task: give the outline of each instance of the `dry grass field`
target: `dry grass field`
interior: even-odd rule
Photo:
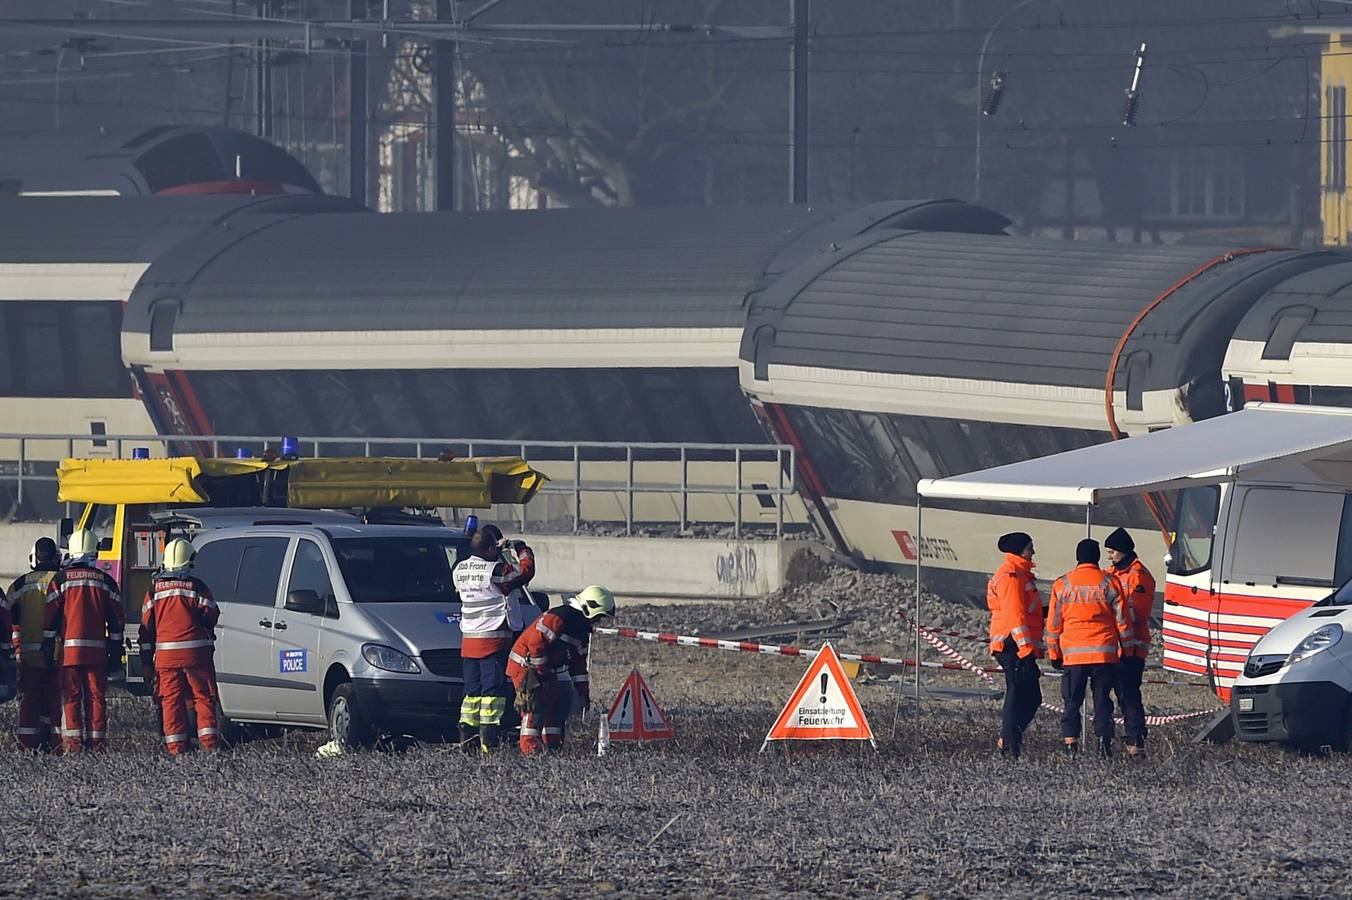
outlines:
[[[914,705],[887,683],[862,683],[858,693],[880,741],[877,753],[865,746],[777,745],[758,755],[762,737],[806,665],[803,661],[597,638],[593,671],[597,695],[611,697],[631,667],[640,667],[675,723],[678,740],[653,746],[614,745],[606,757],[595,758],[595,718],[580,728],[561,755],[525,760],[510,751],[483,761],[435,745],[316,761],[318,734],[298,732],[252,742],[218,755],[171,760],[161,755],[147,702],[121,697],[112,708],[112,752],[96,758],[26,758],[4,752],[7,789],[0,794],[5,850],[0,859],[3,894],[21,896],[430,896],[575,897],[594,894],[702,896],[814,895],[1043,896],[1052,895],[1345,896],[1352,878],[1345,837],[1352,758],[1302,756],[1264,745],[1192,746],[1192,724],[1157,727],[1145,760],[1062,759],[1052,715],[1039,716],[1020,762],[1001,761],[992,750],[998,714],[994,700],[927,702],[917,735]],[[718,607],[626,609],[624,620],[641,626],[711,624]],[[1204,688],[1156,686],[1146,695],[1151,712],[1181,712],[1215,705]],[[10,750],[15,703],[0,706],[0,751]],[[966,673],[936,673],[935,684],[975,685]]]

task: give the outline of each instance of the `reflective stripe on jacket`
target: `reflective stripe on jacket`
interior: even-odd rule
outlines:
[[[1006,553],[1003,562],[988,582],[987,601],[991,614],[991,622],[989,632],[991,653],[999,653],[1008,639],[1012,638],[1017,645],[1019,658],[1043,655],[1043,610],[1042,597],[1037,588],[1031,561],[1015,554]]]
[[[1144,658],[1148,657],[1151,644],[1149,620],[1153,607],[1156,585],[1154,578],[1137,557],[1133,557],[1130,563],[1123,569],[1113,568],[1112,572],[1119,580],[1128,599],[1128,607],[1132,617],[1133,635],[1123,655]]]
[[[46,669],[46,664],[41,650],[45,601],[50,583],[56,573],[55,569],[30,571],[13,582],[7,595],[16,640],[22,664],[34,668]]]
[[[1066,665],[1081,665],[1118,662],[1122,649],[1132,640],[1132,627],[1124,590],[1116,577],[1092,563],[1084,563],[1058,579],[1054,584],[1046,627],[1048,654],[1053,659],[1062,659]]]
[[[144,599],[139,634],[142,653],[153,652],[155,668],[191,668],[211,665],[214,649],[214,631],[220,613],[208,587],[199,579],[190,575],[165,575],[154,580]]]
[[[108,642],[122,640],[124,617],[118,585],[110,575],[85,563],[75,563],[57,572],[50,581],[44,607],[43,638],[62,640],[61,664],[67,666],[103,666],[107,664]]]

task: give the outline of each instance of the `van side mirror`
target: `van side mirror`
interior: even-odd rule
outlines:
[[[308,589],[302,589],[289,592],[285,602],[285,610],[317,615],[323,614],[325,610],[325,604],[316,591]]]
[[[97,549],[101,552],[111,551],[113,548],[113,537],[106,537],[99,540]]]
[[[59,522],[58,535],[58,545],[60,550],[66,550],[69,545],[69,539],[74,530],[74,521],[72,517],[62,517]]]

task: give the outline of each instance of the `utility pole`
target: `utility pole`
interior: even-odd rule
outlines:
[[[366,51],[368,43],[363,39],[350,39],[348,43],[348,71],[349,77],[348,120],[349,176],[349,197],[364,206],[367,202],[367,160],[368,146],[367,99],[368,84]],[[366,0],[349,0],[349,15],[353,22],[366,19]]]
[[[435,190],[434,210],[453,211],[456,207],[457,194],[456,137],[456,90],[457,42],[448,40],[436,40],[433,47],[434,158],[433,175]],[[436,0],[437,21],[453,21],[455,17],[452,0]]]
[[[792,37],[790,64],[791,107],[790,112],[790,202],[795,203],[806,203],[808,199],[809,74],[810,0],[789,0],[790,6]]]

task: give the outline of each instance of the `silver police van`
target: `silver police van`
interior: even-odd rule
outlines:
[[[466,535],[439,525],[371,524],[339,511],[245,510],[195,510],[191,520],[174,522],[192,537],[197,551],[193,572],[209,586],[220,608],[215,661],[226,738],[252,724],[327,728],[333,740],[346,747],[362,746],[389,732],[437,738],[455,735],[461,696],[459,601],[452,584],[452,568],[469,550]]]

